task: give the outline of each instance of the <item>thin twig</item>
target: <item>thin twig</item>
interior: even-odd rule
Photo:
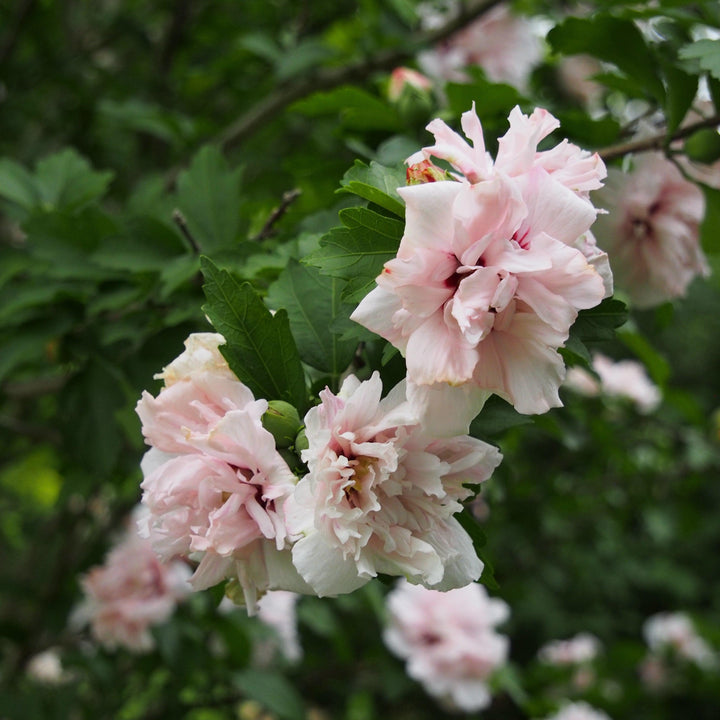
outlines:
[[[173,220],[180,230],[183,235],[190,244],[196,254],[200,254],[201,250],[199,245],[189,229],[186,219],[181,211],[177,208],[173,210],[172,217]]]
[[[287,211],[291,204],[300,196],[302,192],[298,187],[283,194],[280,205],[273,209],[262,228],[251,240],[259,242],[270,237],[274,234],[274,226]]]
[[[361,80],[378,71],[391,70],[399,64],[413,57],[421,49],[432,46],[447,38],[503,1],[501,0],[476,0],[463,4],[458,15],[436,30],[418,33],[403,47],[380,52],[361,61],[342,67],[327,67],[280,86],[219,133],[217,141],[227,149],[243,141],[293,102],[320,90],[328,90],[350,82]]]
[[[700,120],[680,128],[669,136],[665,133],[659,133],[652,136],[607,147],[598,151],[598,155],[606,161],[622,157],[631,153],[642,152],[654,150],[663,151],[673,142],[690,136],[700,129],[716,127],[720,125],[720,114],[716,114],[711,117]]]

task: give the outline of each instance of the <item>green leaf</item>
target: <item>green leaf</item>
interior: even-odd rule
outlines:
[[[48,366],[48,348],[51,343],[71,328],[74,322],[68,315],[58,315],[49,318],[45,317],[36,321],[23,323],[22,333],[14,333],[10,335],[4,333],[0,340],[3,350],[0,354],[0,382],[17,369],[38,364]]]
[[[669,62],[663,67],[667,85],[667,92],[665,110],[667,121],[667,135],[671,134],[680,126],[692,104],[697,92],[699,76],[689,74],[683,71],[673,62]]]
[[[349,280],[343,295],[348,302],[358,302],[371,289],[385,262],[395,257],[404,228],[404,223],[381,215],[367,208],[349,208],[341,211],[340,216],[346,227],[333,229],[321,239],[319,250],[306,257],[302,262],[318,267],[321,273]]]
[[[26,210],[30,210],[39,204],[39,194],[32,174],[21,165],[4,157],[0,162],[0,196],[20,206]]]
[[[519,92],[512,86],[500,83],[493,83],[484,78],[477,77],[470,83],[448,83],[445,89],[450,109],[455,116],[459,116],[470,108],[475,101],[477,115],[483,120],[483,126],[487,125],[490,118],[496,117],[506,123],[509,112],[514,106],[522,103],[523,99]]]
[[[615,65],[633,81],[640,95],[648,93],[661,103],[665,101],[665,90],[659,73],[657,60],[645,41],[641,32],[632,21],[619,18],[604,14],[598,14],[588,18],[570,17],[549,31],[547,39],[555,51],[566,55],[589,54]]]
[[[341,181],[341,188],[336,192],[348,192],[354,194],[387,210],[402,218],[405,216],[405,205],[397,192],[397,188],[406,186],[406,172],[405,167],[389,168],[372,160],[369,166],[357,159],[354,166],[347,171]]]
[[[63,429],[68,447],[74,455],[76,462],[90,471],[99,475],[107,475],[112,470],[119,455],[123,440],[122,430],[113,415],[124,405],[124,395],[115,368],[98,359],[91,359],[81,373],[77,374],[62,391],[60,417],[73,418],[73,422],[64,423]]]
[[[483,530],[478,522],[467,507],[454,516],[472,540],[473,547],[477,555],[483,563],[484,567],[479,582],[489,589],[498,590],[499,586],[494,576],[494,570],[485,553],[484,548],[487,543],[487,539]]]
[[[46,276],[60,278],[80,278],[101,279],[113,275],[94,261],[93,255],[103,240],[118,233],[120,228],[116,221],[96,207],[89,207],[77,214],[70,214],[66,211],[34,214],[23,226],[28,236],[27,242],[34,258],[48,262],[47,268],[42,271]]]
[[[101,172],[92,170],[90,164],[73,149],[67,149],[40,160],[36,166],[35,178],[41,204],[44,209],[57,209],[72,212],[97,199],[104,194],[113,176],[113,172]]]
[[[138,272],[160,272],[166,267],[167,263],[180,256],[187,255],[189,248],[180,236],[166,225],[151,217],[146,216],[132,219],[127,221],[121,233],[105,238],[91,258],[98,264],[108,268]]]
[[[249,283],[240,284],[228,271],[218,269],[207,257],[201,257],[201,269],[205,278],[204,290],[208,301],[203,308],[216,330],[225,337],[226,343],[221,350],[230,367],[240,380],[248,386],[256,397],[271,400],[285,400],[302,411],[307,404],[304,375],[298,351],[290,329],[287,312],[281,309],[273,316]]]
[[[352,324],[348,317],[355,306],[341,302],[340,297],[344,282],[340,279],[321,275],[318,269],[301,264],[295,260],[290,260],[287,267],[269,290],[267,300],[269,305],[276,309],[283,308],[287,310],[291,328],[302,361],[337,378],[346,369],[352,360],[356,349],[356,341],[341,339],[342,332],[337,332],[337,321],[346,320],[347,325]]]
[[[720,190],[703,185],[701,185],[705,198],[706,207],[705,216],[701,225],[700,230],[701,244],[706,253],[714,255],[720,253]]]
[[[624,303],[612,298],[606,298],[596,307],[580,311],[576,320],[571,329],[571,334],[583,342],[592,342],[612,340],[615,336],[615,330],[626,322],[628,315],[627,309]]]
[[[356,130],[375,130],[402,131],[404,127],[397,110],[388,103],[362,89],[352,86],[344,86],[325,92],[318,92],[302,100],[296,102],[289,106],[291,110],[313,117],[317,116],[337,114],[343,126]]]
[[[686,45],[679,50],[679,56],[683,59],[697,62],[701,70],[708,71],[713,78],[720,80],[720,44],[717,40],[705,38]]]
[[[501,434],[510,428],[533,423],[533,418],[527,415],[523,415],[517,412],[514,407],[498,396],[493,394],[485,403],[481,411],[473,420],[470,426],[469,433],[473,438],[486,439]]]
[[[333,51],[325,44],[313,38],[308,38],[286,51],[279,53],[276,62],[276,75],[278,80],[284,81],[301,74],[309,72],[333,55]]]
[[[240,199],[240,170],[231,171],[219,149],[214,146],[204,146],[193,158],[189,168],[180,174],[178,180],[178,204],[187,222],[189,230],[203,253],[210,253],[229,247],[237,240],[240,227],[239,203]]]
[[[257,701],[265,708],[282,720],[304,720],[306,713],[304,701],[298,692],[286,678],[278,673],[268,670],[258,670],[250,669],[237,674],[233,678],[235,686],[248,697]]]

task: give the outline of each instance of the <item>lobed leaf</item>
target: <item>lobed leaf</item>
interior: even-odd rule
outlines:
[[[239,283],[228,271],[219,269],[207,257],[201,257],[201,269],[205,278],[204,290],[208,301],[203,308],[216,330],[225,337],[226,343],[221,350],[230,367],[240,380],[248,386],[256,397],[271,400],[285,400],[302,411],[307,404],[304,374],[296,345],[290,330],[287,312],[281,309],[273,316],[249,283]]]

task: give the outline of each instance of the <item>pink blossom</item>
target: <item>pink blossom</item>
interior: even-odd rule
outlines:
[[[557,391],[566,369],[557,350],[565,341],[579,310],[597,305],[606,293],[602,277],[575,245],[586,233],[597,215],[586,194],[599,180],[598,167],[569,145],[538,153],[535,147],[557,122],[546,113],[537,111],[529,119],[516,112],[495,166],[485,150],[480,124],[474,111],[463,114],[463,130],[473,141],[472,148],[438,119],[429,125],[438,142],[410,159],[414,163],[432,155],[445,159],[461,172],[463,182],[433,182],[398,189],[406,204],[406,227],[396,258],[386,263],[375,289],[365,297],[351,317],[397,346],[406,358],[409,386],[435,387],[446,383],[468,413],[462,420],[469,423],[487,395],[493,392],[510,401],[520,413],[540,413],[561,404]],[[478,405],[467,399],[474,391]]]
[[[285,659],[291,662],[296,662],[301,659],[303,653],[300,643],[297,628],[296,606],[299,594],[287,591],[279,590],[266,593],[258,602],[258,617],[266,625],[273,629],[276,634],[280,648]],[[266,658],[272,655],[273,648],[263,644],[258,653]]]
[[[703,668],[709,668],[716,665],[717,659],[711,648],[707,643],[697,632],[690,618],[684,613],[676,612],[674,613],[659,613],[648,618],[645,622],[643,628],[643,634],[652,653],[659,654],[664,650],[671,649],[679,657],[692,662]]]
[[[699,227],[705,212],[704,196],[695,184],[686,180],[674,164],[659,153],[647,153],[637,160],[631,173],[611,170],[606,187],[598,195],[598,200],[609,210],[608,214],[599,217],[594,230],[599,242],[609,254],[617,284],[638,308],[648,308],[684,295],[692,279],[699,275],[707,276],[710,271],[699,244]]]
[[[484,587],[475,583],[445,592],[431,590],[402,581],[387,597],[388,623],[383,635],[385,643],[393,653],[406,660],[408,675],[422,684],[427,692],[453,708],[471,712],[487,707],[491,700],[488,682],[493,673],[508,660],[508,639],[496,632],[495,627],[506,620],[509,614],[508,606],[501,600],[488,597]]]
[[[548,643],[539,650],[538,655],[543,662],[554,665],[570,665],[586,663],[592,661],[598,654],[600,647],[600,642],[596,637],[588,633],[580,633],[572,638],[565,640],[555,640]]]
[[[94,568],[80,580],[85,596],[84,601],[73,614],[72,624],[90,623],[92,635],[100,643],[109,648],[123,647],[138,652],[150,650],[155,645],[149,627],[163,622],[171,616],[177,604],[191,589],[187,583],[190,571],[184,563],[176,562],[162,564],[153,550],[149,541],[140,537],[134,530],[128,532],[123,538],[108,554],[103,565]]]
[[[596,709],[584,702],[580,701],[566,704],[556,713],[545,720],[610,720],[609,716],[605,713]]]
[[[203,334],[189,336],[185,352],[165,370],[166,385],[156,398],[145,392],[136,409],[143,422],[143,433],[152,447],[143,460],[143,503],[151,511],[141,528],[162,558],[190,555],[200,562],[190,582],[196,590],[207,588],[226,578],[237,578],[243,590],[249,611],[253,612],[258,593],[266,589],[301,582],[291,567],[288,548],[289,540],[281,507],[285,498],[292,493],[296,479],[276,449],[273,436],[262,427],[261,419],[269,404],[264,400],[255,400],[250,390],[231,373],[218,349],[222,336]]]
[[[419,57],[421,68],[429,75],[447,80],[463,82],[468,79],[465,69],[473,64],[482,67],[490,81],[508,83],[521,89],[525,88],[531,70],[541,59],[542,51],[539,39],[528,18],[515,14],[504,6],[497,6],[432,50],[421,53]],[[435,18],[428,18],[429,24],[436,24]]]
[[[633,360],[614,361],[599,353],[595,353],[592,360],[592,367],[599,377],[599,381],[582,368],[574,367],[568,371],[564,385],[581,394],[588,396],[603,394],[609,397],[625,398],[631,401],[641,413],[650,413],[657,408],[662,399],[661,391],[648,377],[643,365]]]
[[[462,509],[460,502],[473,494],[466,486],[484,482],[502,459],[496,448],[466,436],[439,440],[426,435],[405,395],[404,382],[394,388],[387,397],[381,399],[382,384],[377,373],[363,383],[350,375],[336,396],[327,389],[320,394],[322,403],[308,412],[305,419],[309,448],[301,454],[310,469],[286,504],[289,528],[300,537],[293,546],[293,562],[303,578],[319,596],[350,592],[380,573],[405,576],[426,584],[446,588],[465,584],[480,575],[483,569],[469,538],[453,515]]]

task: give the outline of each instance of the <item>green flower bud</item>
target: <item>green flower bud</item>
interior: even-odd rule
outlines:
[[[306,435],[305,428],[302,428],[298,433],[295,439],[295,448],[298,453],[309,448],[309,442]]]
[[[296,436],[302,425],[299,415],[295,407],[284,401],[270,401],[268,409],[262,417],[262,426],[273,435],[277,448],[287,448],[293,445]]]

